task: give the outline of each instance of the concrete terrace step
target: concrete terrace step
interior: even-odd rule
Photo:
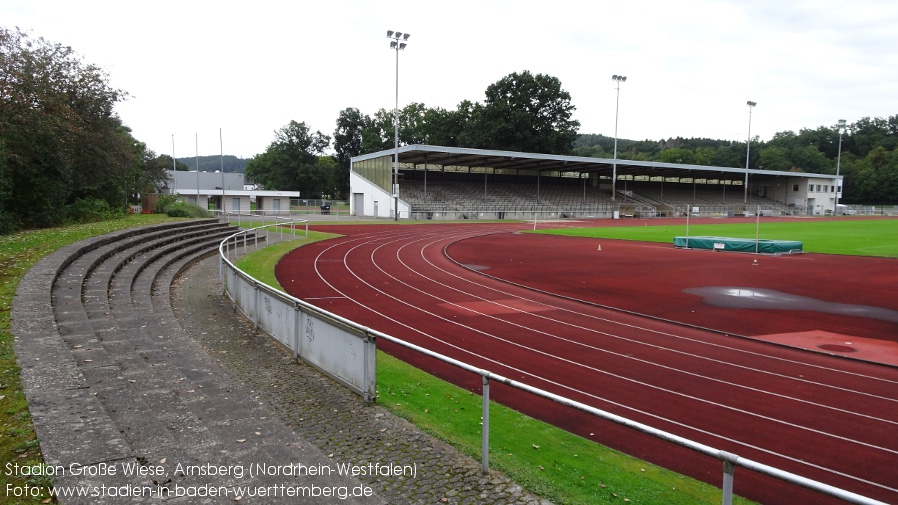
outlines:
[[[97,475],[74,475],[68,470],[55,477],[55,485],[95,489],[128,486],[171,498],[176,490],[220,486],[233,490],[285,484],[285,477],[237,475],[237,470],[214,476],[178,473],[176,465],[200,467],[211,465],[232,469],[246,469],[255,464],[281,465],[296,462],[325,464],[327,458],[301,441],[240,386],[230,380],[194,341],[184,335],[165,300],[172,277],[191,262],[215,252],[220,241],[235,230],[211,220],[120,232],[65,247],[46,257],[24,277],[12,309],[15,348],[22,370],[22,380],[46,463],[69,470],[71,465],[92,468]],[[141,503],[147,499],[106,496],[59,498],[59,503]],[[233,496],[221,499],[173,498],[172,503],[232,503]],[[333,478],[311,476],[302,480],[306,484],[333,485]],[[151,301],[153,286],[160,274],[164,278],[158,304]],[[284,497],[250,501],[250,503],[283,503]],[[144,468],[144,475],[128,475],[126,467]],[[382,503],[380,499],[369,497],[347,503]],[[159,464],[165,468],[164,475],[151,475],[149,471]],[[346,477],[340,485],[358,485],[357,481]]]

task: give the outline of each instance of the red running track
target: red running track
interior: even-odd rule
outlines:
[[[539,280],[541,290],[554,286],[559,291],[584,283],[601,285],[601,270],[582,267],[576,276],[551,279],[558,261],[585,261],[571,252],[570,239],[555,239],[553,259],[529,263],[540,254],[527,243],[546,239],[514,233],[522,224],[444,224],[416,226],[322,226],[315,229],[344,234],[344,238],[311,244],[286,256],[277,267],[277,277],[290,293],[357,322],[471,364],[723,450],[887,502],[898,503],[898,369],[782,347],[591,305],[503,282],[483,275],[502,270],[516,280]],[[496,400],[590,439],[719,486],[722,470],[720,462],[573,411],[569,411],[506,388],[494,387],[491,395]],[[736,493],[766,503],[829,503],[822,495],[737,469]],[[380,348],[473,391],[479,391],[479,379],[382,341]],[[787,268],[792,276],[813,275],[792,264]],[[660,289],[667,280],[657,276],[646,292]],[[665,297],[661,303],[647,297],[647,308],[674,302]],[[640,265],[635,251],[630,257],[634,265]],[[707,262],[690,262],[698,268]]]

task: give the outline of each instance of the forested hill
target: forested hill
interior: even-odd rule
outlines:
[[[245,173],[245,168],[250,159],[245,159],[230,155],[219,156],[215,155],[212,156],[199,156],[199,170],[205,172],[213,172],[220,171],[223,165],[225,173]],[[186,157],[184,158],[177,158],[178,166],[179,170],[184,168],[181,164],[187,167],[187,170],[196,170],[197,166],[197,157]]]
[[[898,204],[898,114],[885,118],[864,118],[838,125],[803,128],[797,132],[787,131],[777,133],[768,141],[752,138],[750,152],[744,142],[696,138],[671,138],[659,141],[618,139],[617,156],[620,159],[728,167],[749,167],[753,169],[829,174],[838,173],[844,177],[844,203]],[[611,159],[614,154],[614,138],[602,135],[579,134],[574,142],[573,155]],[[748,163],[745,158],[747,154],[751,157]]]

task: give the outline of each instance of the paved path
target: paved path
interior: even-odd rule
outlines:
[[[220,291],[217,257],[202,259],[229,230],[210,222],[195,222],[183,227],[121,232],[67,246],[46,257],[28,273],[19,286],[12,310],[16,354],[22,369],[23,384],[46,463],[55,471],[55,485],[90,495],[58,499],[60,503],[146,503],[164,498],[167,503],[477,503],[541,503],[499,474],[481,477],[478,464],[378,407],[363,407],[361,400],[326,377],[296,362],[236,315]],[[339,475],[348,464],[370,475]]]

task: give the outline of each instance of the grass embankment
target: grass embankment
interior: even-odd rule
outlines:
[[[122,218],[87,224],[40,230],[30,230],[7,235],[0,235],[0,325],[0,464],[36,465],[43,462],[38,439],[35,434],[20,379],[20,370],[14,354],[11,331],[10,312],[15,292],[22,278],[28,270],[42,258],[59,247],[90,237],[128,228],[179,220],[163,215],[129,215]],[[0,488],[5,496],[7,487],[42,486],[49,484],[48,478],[26,477],[2,470],[0,474]],[[18,502],[41,502],[47,499],[47,495],[43,494],[39,497],[17,498]]]
[[[309,231],[308,236],[274,244],[258,251],[253,252],[239,259],[234,265],[256,279],[272,287],[283,290],[275,276],[275,266],[282,257],[297,247],[340,236],[341,235],[313,231]],[[272,227],[269,233],[277,233],[280,228]]]
[[[762,217],[759,227],[754,223],[689,225],[689,236],[712,236],[755,239],[757,228],[761,239],[802,241],[804,252],[849,255],[898,258],[898,219],[866,219],[822,220],[811,219],[794,222],[765,222]],[[686,227],[681,219],[675,224],[656,225],[657,221],[653,221],[651,226],[572,228],[549,230],[539,230],[535,233],[668,243],[672,245],[674,236],[686,236]]]
[[[531,491],[557,503],[574,504],[632,503],[685,505],[720,502],[720,489],[625,455],[494,403],[490,407],[490,466],[505,473],[516,482]],[[377,357],[377,384],[379,404],[474,458],[480,459],[481,435],[481,397],[454,386],[379,351]],[[327,238],[326,234],[310,232],[310,238],[281,243],[252,253],[237,262],[237,266],[252,276],[272,286],[278,286],[274,276],[274,266],[283,255],[296,247]],[[750,503],[738,498],[736,503]]]

